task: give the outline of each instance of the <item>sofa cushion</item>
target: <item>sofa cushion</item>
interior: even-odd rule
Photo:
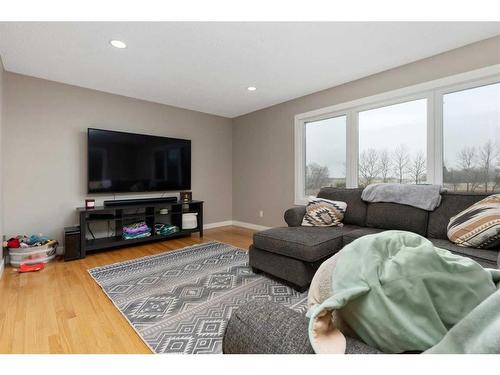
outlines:
[[[302,314],[278,303],[263,301],[252,301],[241,306],[233,311],[227,325],[223,340],[223,354],[315,354],[310,344],[308,334],[308,319]]]
[[[437,247],[443,249],[448,250],[456,254],[464,256],[472,259],[476,261],[480,264],[486,267],[494,268],[498,268],[497,261],[499,254],[498,250],[493,250],[481,249],[466,247],[459,246],[453,243],[448,240],[440,239],[428,239]]]
[[[249,251],[249,264],[254,271],[260,271],[277,278],[289,285],[296,290],[300,292],[306,291],[317,270],[325,259],[321,259],[314,262],[309,262],[260,249],[250,244]]]
[[[303,218],[305,214],[306,210],[305,206],[297,206],[286,210],[284,214],[284,219],[288,226],[294,227],[301,226]]]
[[[474,193],[460,193],[448,192],[442,194],[442,198],[440,206],[433,211],[429,213],[428,228],[428,237],[442,239],[447,239],[447,227],[451,217],[466,209],[466,208],[488,196],[490,194]]]
[[[232,313],[227,325],[223,340],[223,354],[315,354],[310,344],[308,333],[308,327],[309,321],[304,314],[277,303],[264,301],[252,301],[241,306]],[[357,339],[346,336],[346,354],[382,354],[378,350],[367,345]]]
[[[280,227],[254,233],[253,246],[259,249],[278,254],[309,262],[313,262],[334,254],[342,248],[343,244],[342,235],[359,227],[356,226],[347,225],[343,227]]]
[[[361,237],[368,235],[379,233],[380,233],[386,230],[382,229],[379,229],[373,228],[364,227],[366,228],[362,228],[350,231],[349,232],[344,234],[343,239],[343,244],[344,246]]]
[[[347,203],[347,209],[344,218],[343,223],[361,226],[365,225],[367,205],[361,198],[362,188],[345,188],[323,187],[317,195],[320,198],[337,201],[341,201]]]
[[[369,203],[367,209],[366,226],[375,228],[408,231],[426,236],[427,232],[428,218],[428,211],[410,206],[393,203]]]
[[[306,214],[305,214],[302,222],[302,226],[321,226],[325,227],[338,226],[343,226],[342,222],[347,206],[345,202],[335,201],[322,198],[311,197],[306,207]]]
[[[462,247],[469,247],[485,249],[498,249],[500,246],[500,194],[493,194],[474,204],[450,219],[447,235],[450,241]]]

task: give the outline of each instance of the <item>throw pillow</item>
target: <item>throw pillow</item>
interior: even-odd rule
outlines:
[[[342,222],[347,206],[346,202],[328,200],[326,199],[311,197],[306,207],[306,212],[302,222],[302,226],[343,226]]]
[[[500,247],[500,194],[496,194],[485,198],[466,209],[450,219],[447,229],[448,238],[459,246],[489,249]]]

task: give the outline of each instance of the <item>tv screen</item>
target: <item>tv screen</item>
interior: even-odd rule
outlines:
[[[112,131],[88,128],[88,193],[97,193],[140,192],[191,190],[191,141],[180,139]]]

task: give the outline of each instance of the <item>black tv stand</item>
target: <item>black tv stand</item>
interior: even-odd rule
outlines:
[[[79,215],[80,229],[80,258],[84,258],[90,252],[157,241],[161,241],[190,235],[198,232],[201,238],[203,235],[203,201],[198,201],[182,202],[177,200],[173,201],[167,198],[163,198],[159,203],[155,197],[156,201],[150,200],[146,202],[143,200],[135,200],[136,203],[116,204],[105,206],[100,206],[88,209],[83,207],[76,209]],[[129,239],[123,239],[122,234],[123,225],[140,221],[144,221],[152,230],[151,236],[143,238]],[[88,229],[95,222],[114,222],[114,236],[95,238],[88,238],[89,231]],[[156,223],[164,223],[174,225],[180,228],[178,232],[168,235],[155,235],[154,228]],[[182,228],[182,215],[185,213],[197,213],[197,227],[193,229],[186,229]],[[169,213],[164,213],[166,208]]]
[[[159,198],[148,198],[134,199],[112,200],[107,200],[103,202],[104,207],[118,206],[135,205],[139,205],[143,204],[145,205],[153,203],[156,204],[177,202],[177,197],[163,197]]]

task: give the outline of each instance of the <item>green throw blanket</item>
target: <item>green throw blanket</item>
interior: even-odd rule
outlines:
[[[472,260],[435,247],[428,239],[412,233],[400,231],[387,231],[379,234],[365,236],[346,246],[336,257],[336,263],[331,275],[331,295],[319,303],[310,307],[308,314],[310,318],[309,333],[312,346],[319,353],[331,352],[332,346],[327,344],[336,340],[335,330],[357,336],[369,345],[387,353],[397,353],[409,351],[425,351],[440,342],[455,324],[459,335],[474,325],[464,320],[465,328],[460,329],[459,322],[497,290],[494,281],[500,280],[500,270],[486,270]],[[453,336],[440,344],[444,353],[448,349],[452,351],[459,337]],[[493,316],[485,312],[478,312],[478,316]],[[491,317],[491,324],[499,325]],[[500,304],[496,298],[491,304]]]
[[[500,354],[500,290],[498,290],[484,301],[451,329],[438,344],[425,352],[426,353],[435,354],[439,353],[448,354]]]

